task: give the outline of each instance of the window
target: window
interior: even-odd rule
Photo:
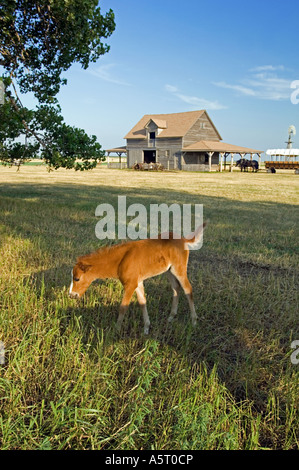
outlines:
[[[155,130],[154,132],[150,132],[149,134],[149,138],[152,140],[153,140],[157,137],[156,136]]]

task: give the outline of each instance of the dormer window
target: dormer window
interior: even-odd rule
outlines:
[[[163,133],[163,130],[167,129],[167,125],[166,121],[159,119],[153,119],[151,118],[146,124],[144,127],[146,130],[146,134],[148,141],[152,144],[154,144],[156,139],[160,136],[160,133]]]

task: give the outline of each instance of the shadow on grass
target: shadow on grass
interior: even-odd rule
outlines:
[[[31,270],[31,282],[38,291],[44,282],[47,298],[52,298],[59,289],[68,289],[71,269],[77,256],[88,253],[104,243],[95,238],[94,229],[98,220],[94,214],[97,205],[104,202],[117,206],[117,196],[127,195],[127,206],[134,203],[144,203],[148,209],[151,203],[204,204],[204,217],[210,219],[210,228],[206,231],[203,249],[190,254],[189,277],[194,289],[195,301],[200,319],[196,328],[192,329],[187,301],[182,292],[177,317],[171,325],[166,321],[170,311],[172,294],[166,278],[159,277],[145,282],[151,325],[150,338],[173,348],[180,354],[185,356],[191,364],[204,362],[211,371],[216,363],[218,373],[236,400],[252,399],[258,409],[265,409],[268,394],[287,365],[291,333],[296,340],[299,333],[296,318],[296,287],[298,283],[298,271],[296,267],[297,241],[296,228],[298,206],[270,202],[247,202],[218,197],[189,194],[182,189],[175,190],[148,188],[123,188],[76,185],[38,185],[28,184],[3,184],[0,189],[2,208],[0,222],[9,234],[32,242],[32,257],[37,247],[40,258],[33,263],[29,256],[26,264]],[[103,346],[108,349],[114,342],[136,340],[142,345],[148,339],[143,336],[142,315],[136,302],[132,303],[120,335],[115,330],[119,302],[102,303],[100,294],[91,308],[87,292],[85,300],[66,306],[61,319],[61,335],[77,318],[81,325],[82,340],[95,360],[99,331],[104,337]],[[43,256],[47,257],[51,267],[43,270],[38,267]],[[94,297],[100,289],[95,285],[91,289]]]
[[[0,215],[0,221],[10,232],[24,239],[39,240],[42,250],[56,260],[60,258],[75,260],[76,256],[92,251],[104,243],[95,238],[95,227],[100,218],[95,217],[95,208],[102,203],[110,203],[117,210],[117,196],[127,196],[127,207],[134,203],[143,203],[149,212],[150,204],[172,203],[185,204],[203,204],[205,218],[210,219],[210,226],[205,238],[203,251],[208,250],[221,258],[230,256],[232,265],[239,257],[255,255],[269,259],[269,266],[285,256],[289,256],[289,265],[295,266],[294,256],[298,255],[297,238],[298,240],[297,205],[280,204],[269,201],[255,202],[236,201],[223,197],[189,194],[182,189],[174,190],[162,189],[157,192],[156,188],[116,188],[112,186],[88,186],[73,184],[39,185],[29,184],[2,184],[0,191],[3,209]]]

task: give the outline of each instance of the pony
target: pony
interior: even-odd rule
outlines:
[[[173,295],[171,310],[168,322],[172,321],[177,313],[180,286],[182,287],[188,300],[191,315],[192,325],[195,326],[198,318],[195,310],[192,287],[187,276],[187,268],[189,256],[189,246],[194,247],[202,238],[206,223],[203,224],[187,237],[178,238],[171,232],[167,234],[160,234],[157,238],[134,241],[129,241],[107,247],[101,248],[92,253],[79,257],[72,271],[72,277],[69,292],[69,296],[76,299],[80,298],[95,279],[101,279],[112,278],[119,279],[123,286],[124,290],[116,326],[120,331],[124,316],[128,309],[134,290],[143,315],[144,327],[144,334],[149,334],[150,321],[147,308],[143,282],[147,279],[166,272],[168,278],[172,287]]]

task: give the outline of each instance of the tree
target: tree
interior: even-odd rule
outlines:
[[[103,16],[96,0],[2,0],[0,6],[0,64],[5,72],[2,77],[5,88],[5,104],[0,106],[0,160],[10,162],[17,155],[22,161],[38,151],[51,168],[65,167],[79,169],[88,169],[94,167],[99,160],[103,159],[104,153],[94,135],[90,137],[81,129],[69,126],[64,122],[56,96],[66,81],[61,75],[75,63],[79,63],[85,69],[102,55],[109,51],[109,46],[102,42],[102,38],[108,38],[115,29],[114,14],[111,9]],[[37,101],[37,109],[31,110],[24,107],[18,94],[16,84],[21,94],[32,92]],[[26,144],[15,140],[24,135]]]

